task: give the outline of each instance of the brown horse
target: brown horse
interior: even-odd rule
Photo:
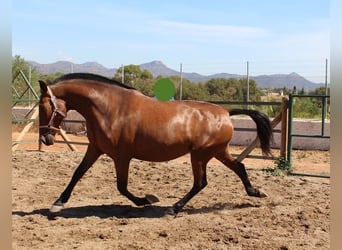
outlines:
[[[143,197],[137,197],[130,193],[127,188],[129,164],[132,158],[148,161],[160,162],[177,158],[190,152],[194,180],[192,189],[169,209],[174,214],[179,212],[188,201],[207,185],[206,170],[208,161],[214,157],[235,172],[241,179],[248,196],[263,197],[267,196],[252,186],[247,175],[244,165],[233,158],[228,151],[228,145],[233,135],[233,127],[229,116],[241,114],[249,115],[257,125],[257,131],[262,151],[266,154],[270,154],[270,140],[272,136],[272,131],[269,119],[263,114],[257,111],[240,109],[227,110],[222,107],[209,103],[196,101],[176,101],[162,102],[144,95],[132,88],[115,81],[93,74],[76,73],[62,76],[50,84],[40,81],[41,95],[39,109],[40,140],[47,145],[53,145],[55,134],[59,131],[59,127],[68,110],[76,110],[86,118],[87,133],[89,144],[86,153],[82,161],[75,171],[70,182],[62,194],[53,204],[50,210],[52,212],[59,212],[68,200],[75,185],[102,153],[111,157],[114,161],[117,179],[117,187],[121,194],[125,196],[137,206],[147,205],[158,201],[157,197],[150,195]]]

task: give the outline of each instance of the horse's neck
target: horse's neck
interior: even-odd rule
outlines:
[[[94,119],[94,114],[95,116],[94,110],[98,110],[103,111],[104,107],[108,104],[104,94],[106,90],[105,87],[99,89],[87,86],[88,85],[78,85],[66,84],[64,85],[56,86],[55,93],[56,97],[61,99],[65,101],[67,106],[68,110],[75,110],[81,114],[86,119]],[[116,91],[111,92],[113,95],[117,94]]]

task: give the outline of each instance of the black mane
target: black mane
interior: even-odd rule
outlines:
[[[62,81],[77,79],[92,80],[99,81],[103,83],[109,84],[113,84],[123,88],[130,89],[136,89],[132,87],[121,83],[115,80],[110,79],[103,76],[89,73],[71,73],[62,76],[54,80],[51,84],[55,84]]]

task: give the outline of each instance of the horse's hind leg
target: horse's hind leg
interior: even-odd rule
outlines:
[[[224,152],[219,154],[215,157],[219,160],[226,166],[235,172],[240,178],[243,183],[244,186],[246,191],[249,196],[262,197],[266,197],[266,194],[253,187],[248,177],[245,167],[243,163],[239,162],[235,159],[227,152]]]
[[[55,201],[49,211],[55,213],[61,211],[63,208],[64,203],[66,203],[70,197],[72,191],[76,184],[98,158],[101,154],[96,148],[91,145],[93,144],[89,144],[87,150],[87,151],[82,161],[75,171],[70,182],[64,191],[59,198]]]
[[[202,157],[192,152],[191,157],[192,168],[194,179],[194,181],[192,189],[180,200],[173,205],[172,210],[170,213],[176,214],[183,208],[186,203],[198,193],[207,185],[206,170],[207,163],[209,159],[207,160],[203,160]]]
[[[145,195],[147,196],[141,198],[139,197],[134,196],[133,194],[129,192],[127,188],[128,182],[128,178],[129,164],[130,160],[129,158],[125,159],[121,158],[119,159],[114,160],[115,164],[117,179],[117,187],[120,193],[126,197],[134,203],[135,205],[140,206],[151,204],[159,201],[159,200],[156,196],[152,195]]]

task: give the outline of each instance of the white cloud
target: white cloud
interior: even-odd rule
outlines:
[[[264,29],[256,27],[248,26],[222,25],[200,24],[190,23],[184,22],[164,21],[160,21],[155,24],[159,28],[158,32],[162,32],[171,35],[175,35],[182,36],[205,39],[233,39],[250,38],[254,38],[263,37],[268,35],[268,31]]]

